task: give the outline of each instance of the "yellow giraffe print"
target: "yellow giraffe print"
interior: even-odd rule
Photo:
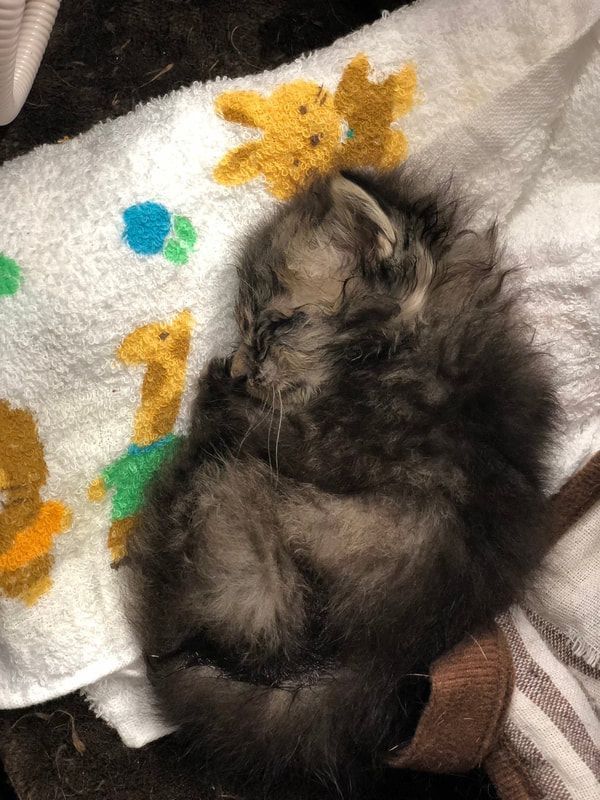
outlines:
[[[138,328],[125,337],[117,351],[117,357],[126,365],[147,365],[142,385],[140,403],[135,416],[132,440],[127,450],[103,470],[98,478],[89,486],[88,495],[92,501],[101,501],[110,490],[112,522],[108,542],[113,564],[117,565],[126,556],[126,542],[142,504],[146,486],[164,460],[172,454],[178,443],[178,438],[172,432],[179,411],[184,385],[193,321],[192,313],[186,309],[169,322],[153,322]]]

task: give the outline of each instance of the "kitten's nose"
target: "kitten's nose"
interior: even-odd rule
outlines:
[[[251,376],[251,367],[241,348],[236,351],[231,362],[230,373],[231,377],[235,379],[245,379]]]

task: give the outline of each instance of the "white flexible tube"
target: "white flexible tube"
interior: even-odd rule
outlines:
[[[60,4],[60,0],[0,0],[0,125],[8,124],[18,115],[28,95],[42,59]]]

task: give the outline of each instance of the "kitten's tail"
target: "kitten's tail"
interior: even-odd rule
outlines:
[[[386,678],[380,666],[365,664],[364,670],[341,668],[321,676],[314,683],[281,685],[276,687],[253,684],[231,679],[214,667],[197,666],[178,669],[165,675],[153,675],[153,682],[160,697],[162,709],[171,709],[173,716],[207,752],[215,755],[221,769],[225,768],[238,775],[254,774],[264,780],[275,780],[290,771],[310,773],[335,784],[347,778],[351,767],[373,765],[374,754],[382,754],[394,744],[400,744],[391,737],[399,712],[398,676]]]
[[[506,525],[507,515],[499,514],[496,529],[487,524],[488,537],[471,537],[467,546],[465,532],[453,527],[442,514],[425,519],[426,531],[419,539],[412,525],[411,550],[405,557],[355,560],[331,590],[328,612],[344,635],[339,637],[341,666],[311,683],[270,686],[240,681],[212,666],[195,666],[154,671],[153,680],[161,708],[217,758],[220,770],[229,766],[236,775],[256,774],[264,779],[275,779],[291,770],[303,771],[339,783],[346,774],[384,762],[387,750],[406,742],[411,734],[411,713],[419,712],[415,702],[415,674],[423,671],[441,653],[458,642],[467,633],[490,625],[497,613],[518,597],[526,577],[540,558],[544,515],[543,504],[534,493],[517,492],[506,479],[503,490],[511,493],[524,516]]]

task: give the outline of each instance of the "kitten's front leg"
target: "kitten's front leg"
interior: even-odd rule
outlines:
[[[231,357],[227,358],[217,357],[210,360],[198,381],[196,397],[192,408],[190,436],[197,442],[206,442],[220,433],[224,422],[227,418],[227,411],[234,384],[230,374]]]
[[[248,394],[242,381],[231,377],[231,365],[232,357],[224,358],[215,358],[210,361],[198,382],[198,389],[192,410],[191,437],[196,444],[205,445],[210,441],[235,449],[241,441],[245,441],[247,433],[253,430],[260,421],[266,417],[264,404]]]

